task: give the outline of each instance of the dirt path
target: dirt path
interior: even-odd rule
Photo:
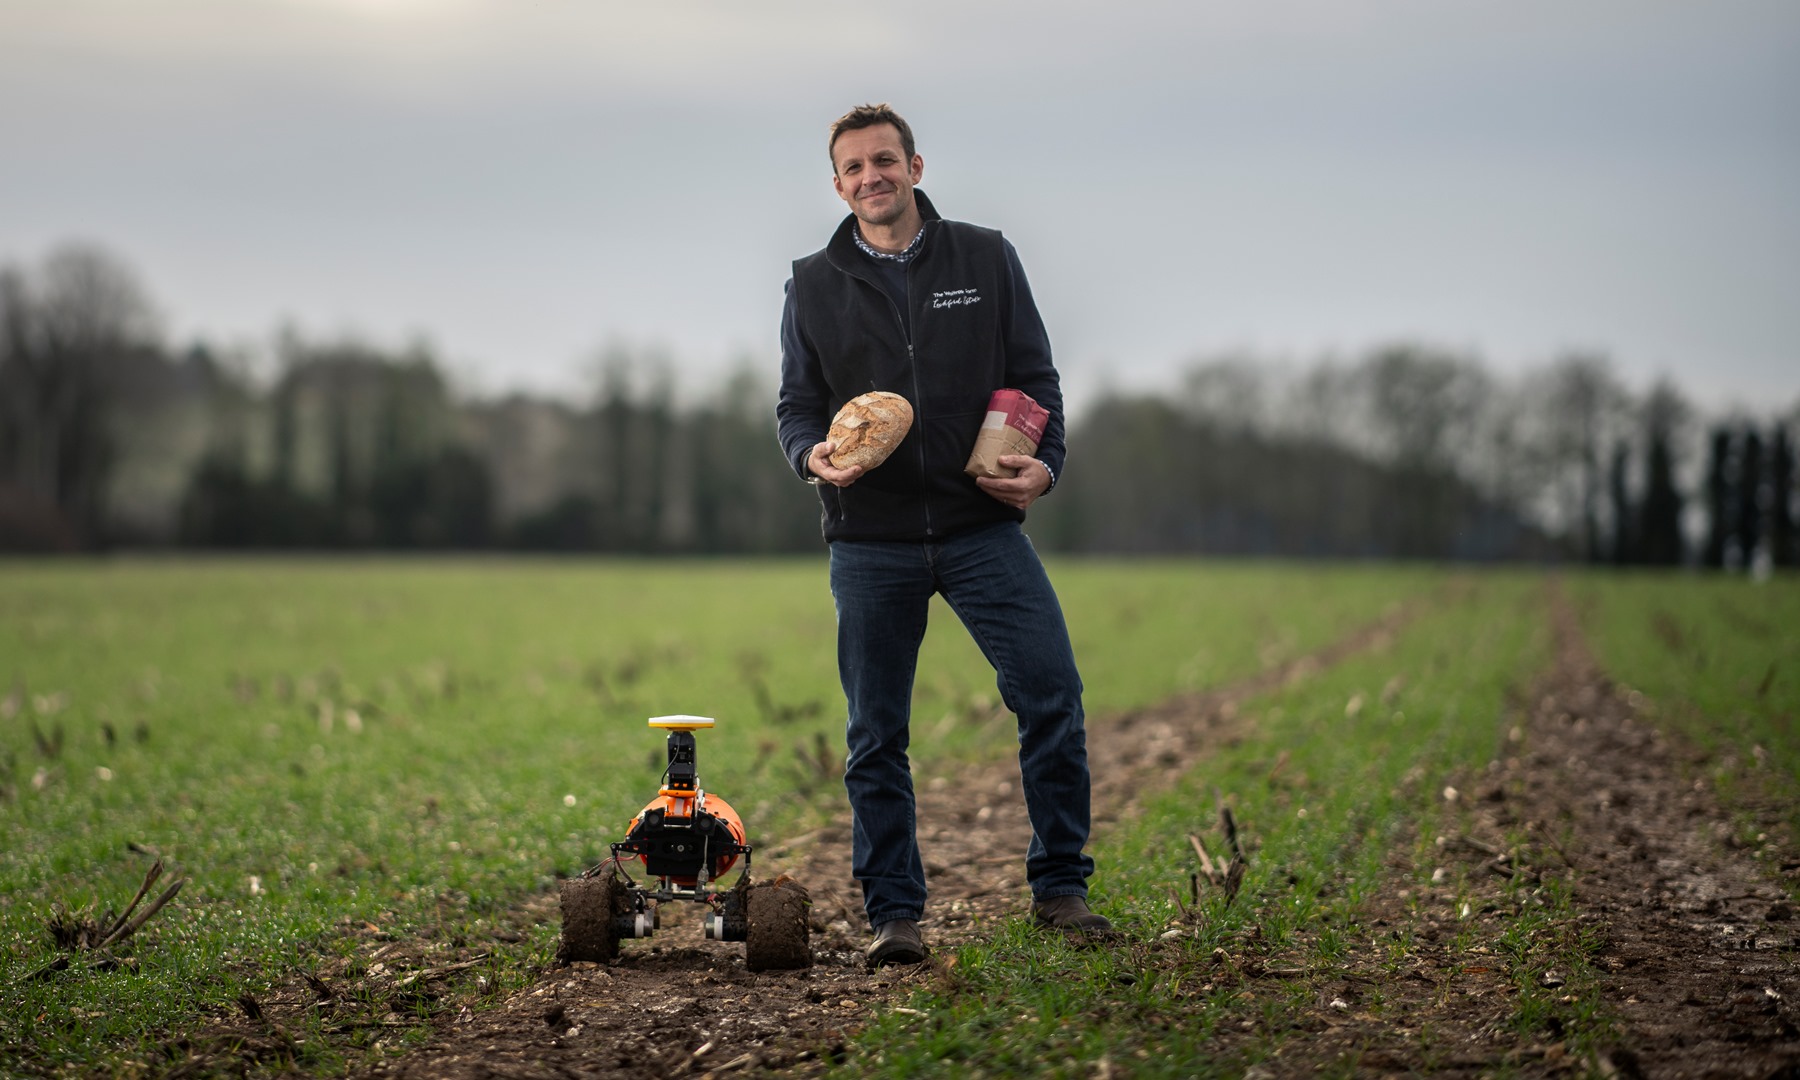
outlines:
[[[369,1074],[381,1078],[674,1076],[786,1067],[819,1059],[876,1010],[934,974],[930,965],[868,973],[860,955],[868,936],[849,862],[850,831],[847,805],[842,805],[830,825],[804,838],[757,852],[759,877],[784,871],[806,883],[812,894],[815,966],[808,971],[749,973],[737,946],[704,942],[697,922],[663,929],[647,942],[628,942],[619,960],[605,965],[578,963],[546,972],[539,982],[495,1008],[442,1022],[429,1045]],[[932,897],[925,926],[929,943],[943,953],[1024,912],[1028,897],[1022,862],[1030,837],[1015,758],[924,775],[918,782],[920,837]],[[1325,648],[1229,687],[1090,722],[1089,746],[1097,833],[1125,814],[1156,776],[1178,776],[1234,728],[1237,701],[1331,666],[1345,657],[1388,641],[1419,610],[1403,605]],[[1009,737],[997,722],[995,739]]]
[[[1599,668],[1582,636],[1577,615],[1559,589],[1552,595],[1559,664],[1530,714],[1530,758],[1517,771],[1518,798],[1526,807],[1552,807],[1546,829],[1564,828],[1577,906],[1591,915],[1602,937],[1597,959],[1606,1001],[1617,1013],[1622,1036],[1609,1061],[1620,1073],[1664,1077],[1800,1077],[1800,965],[1795,964],[1793,908],[1747,849],[1734,846],[1731,820],[1704,780],[1684,780],[1682,758],[1689,755],[1643,715],[1640,696],[1615,686]],[[1495,810],[1495,825],[1508,815]]]
[[[1320,1007],[1284,1021],[1280,1032],[1238,1028],[1218,1038],[1221,1054],[1277,1039],[1281,1052],[1257,1076],[1308,1075],[1321,1065],[1360,1074],[1800,1077],[1793,911],[1748,854],[1719,843],[1729,820],[1709,791],[1683,778],[1683,756],[1595,666],[1570,606],[1556,589],[1546,594],[1557,642],[1556,662],[1515,709],[1514,755],[1463,781],[1462,831],[1434,849],[1442,866],[1471,872],[1472,886],[1418,888],[1419,869],[1405,863],[1367,909],[1368,924],[1409,934],[1407,967],[1397,975],[1366,942],[1329,972],[1306,977]],[[427,1044],[367,1075],[383,1080],[718,1075],[767,1070],[811,1071],[869,1017],[935,974],[931,965],[866,973],[860,955],[867,937],[850,868],[847,807],[823,830],[757,851],[759,877],[786,871],[807,884],[813,897],[815,967],[802,972],[747,972],[740,946],[704,942],[697,922],[666,926],[649,942],[629,942],[617,962],[551,968],[532,985],[481,1011],[438,1012]],[[1015,759],[919,776],[921,839],[932,894],[926,937],[940,952],[985,935],[1026,908],[1023,855],[1029,840]],[[1238,734],[1237,702],[1384,644],[1418,613],[1401,607],[1323,650],[1225,689],[1089,722],[1097,833],[1130,816],[1144,794]],[[1590,1057],[1572,1052],[1553,1014],[1541,1028],[1519,1029],[1519,988],[1502,958],[1468,951],[1467,918],[1492,941],[1531,899],[1505,882],[1519,873],[1565,884],[1576,916],[1543,932],[1590,937],[1601,1005],[1614,1018],[1619,1039]],[[394,1003],[393,1029],[417,1031],[390,986],[396,972],[449,968],[482,946],[468,941],[431,960],[420,942],[368,943],[358,981],[331,988],[323,1006],[363,993]],[[222,1025],[243,1056],[280,1057],[281,1008],[322,1008],[302,992],[254,1022]],[[1252,990],[1286,991],[1299,968],[1270,957],[1220,973]],[[554,921],[555,898],[536,897],[513,921]],[[1505,850],[1522,828],[1542,842]],[[1561,993],[1562,972],[1546,971],[1543,988]],[[217,1032],[193,1060],[216,1059]],[[366,974],[389,956],[387,984]]]
[[[1497,1073],[1668,1078],[1800,1078],[1800,978],[1792,906],[1749,852],[1726,843],[1731,819],[1704,782],[1685,777],[1683,763],[1696,758],[1646,720],[1639,695],[1615,685],[1596,664],[1566,595],[1551,586],[1546,596],[1555,644],[1555,664],[1520,702],[1508,740],[1517,752],[1459,783],[1465,831],[1435,839],[1434,863],[1448,872],[1442,885],[1417,889],[1421,868],[1403,864],[1366,913],[1368,923],[1408,942],[1406,967],[1396,974],[1366,942],[1315,988],[1321,1008],[1296,1026],[1309,1037],[1290,1038],[1267,1077],[1348,1064],[1360,1073],[1483,1077]],[[1570,1052],[1559,1007],[1579,1008],[1577,994],[1596,1001],[1618,1036],[1585,1056]],[[1573,972],[1533,968],[1536,945],[1587,940],[1596,984],[1582,987]],[[1521,1030],[1521,990],[1500,938],[1506,926],[1535,925],[1522,954],[1542,1020]],[[1559,882],[1570,891],[1572,918],[1536,920],[1523,910],[1543,898],[1539,889],[1507,890],[1516,875],[1530,885]],[[1470,886],[1457,890],[1454,871],[1469,874]],[[1522,830],[1536,842],[1507,847]],[[1379,997],[1381,1017],[1366,1010]]]

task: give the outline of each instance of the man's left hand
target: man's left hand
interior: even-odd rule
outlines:
[[[1049,488],[1051,480],[1048,470],[1041,461],[1024,455],[1008,454],[999,457],[998,463],[1002,466],[1019,470],[1018,476],[1008,479],[977,477],[976,482],[987,494],[1007,505],[1023,511]]]

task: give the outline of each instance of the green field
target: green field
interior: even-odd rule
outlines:
[[[688,711],[721,718],[707,753],[733,765],[732,800],[759,836],[803,828],[842,799],[819,786],[802,755],[838,749],[843,721],[833,659],[833,621],[823,562],[241,561],[0,564],[0,1039],[0,1070],[107,1072],[342,945],[342,927],[370,923],[393,935],[484,935],[525,899],[598,858],[660,770],[662,742],[642,726],[646,716]],[[1140,561],[1054,564],[1095,716],[1239,680],[1330,643],[1411,599],[1426,609],[1392,646],[1255,701],[1256,734],[1149,800],[1145,816],[1099,841],[1108,872],[1095,897],[1129,932],[1154,939],[1174,911],[1167,883],[1186,880],[1180,838],[1216,789],[1230,792],[1260,843],[1245,894],[1294,901],[1214,910],[1209,935],[1239,934],[1253,910],[1268,941],[1320,924],[1354,932],[1357,905],[1387,849],[1430,827],[1441,778],[1483,765],[1503,736],[1504,697],[1544,666],[1548,635],[1537,574],[1491,573],[1464,580],[1434,569]],[[1793,793],[1800,589],[1787,579],[1755,591],[1739,580],[1590,577],[1572,583],[1602,659],[1704,741],[1760,767],[1756,791]],[[1034,998],[1029,977],[1052,947],[1003,935],[959,964],[963,981],[925,1029],[901,1013],[871,1030],[894,1075],[968,1065],[1003,1073],[1013,1055],[1062,1054],[1077,1062],[1153,1050],[1178,1075],[1206,1057],[1205,1031],[1252,1004],[1194,998],[1173,1009],[1141,978],[1128,994],[1104,957],[1091,981],[1061,981]],[[920,667],[914,751],[921,763],[1006,753],[973,718],[995,707],[992,673],[941,605]],[[157,855],[189,882],[115,970],[26,978],[59,956],[47,928],[56,912],[122,908]],[[555,925],[527,925],[517,945],[496,950],[494,992],[528,981],[554,951]],[[1691,674],[1656,651],[1673,641],[1710,659]],[[1140,1021],[1155,997],[1167,1034],[1147,1043]],[[1305,946],[1330,962],[1331,937],[1308,931]],[[345,1066],[335,1051],[302,1064],[329,1074]],[[1267,777],[1278,749],[1292,757],[1280,783]],[[1294,882],[1341,881],[1327,900]],[[1043,1018],[1038,1025],[1000,1024],[1025,1012]],[[1371,702],[1347,724],[1346,701]]]
[[[1552,649],[1543,574],[1491,572],[1413,624],[1392,647],[1355,656],[1318,678],[1250,701],[1258,736],[1228,747],[1148,803],[1145,812],[1105,839],[1096,901],[1138,945],[1129,951],[1076,949],[1016,922],[993,941],[961,949],[952,979],[875,1021],[839,1076],[1040,1076],[1240,1076],[1260,1063],[1283,1076],[1295,1067],[1276,1060],[1289,1043],[1306,1046],[1321,1033],[1322,988],[1348,983],[1368,988],[1356,1010],[1408,1036],[1419,1059],[1446,1067],[1463,1053],[1467,1037],[1437,1029],[1388,987],[1421,956],[1419,932],[1433,917],[1423,898],[1436,883],[1441,907],[1460,919],[1445,954],[1474,970],[1497,970],[1514,995],[1506,1025],[1529,1043],[1554,1030],[1566,1057],[1606,1076],[1591,1055],[1619,1038],[1617,1017],[1598,991],[1593,924],[1558,881],[1508,883],[1496,903],[1473,898],[1479,882],[1442,853],[1441,837],[1457,835],[1468,800],[1447,801],[1447,792],[1470,789],[1511,747],[1518,706]],[[1758,587],[1719,578],[1594,575],[1570,583],[1599,657],[1681,734],[1712,754],[1698,766],[1753,831],[1776,811],[1800,825],[1800,581]],[[1235,904],[1208,889],[1194,912],[1180,898],[1196,860],[1181,839],[1202,831],[1216,854],[1224,846],[1212,814],[1222,799],[1255,836],[1256,852]],[[1368,903],[1383,884],[1415,894],[1398,920],[1371,921]],[[1253,965],[1294,974],[1250,988],[1238,969]],[[1766,858],[1793,850],[1793,830],[1755,853]],[[1326,1075],[1364,1075],[1354,1056],[1324,1070]],[[1534,1075],[1540,1067],[1515,1063],[1483,1070]],[[1800,887],[1769,865],[1770,880],[1793,895]],[[1395,882],[1394,866],[1431,867]]]
[[[1800,592],[1791,578],[1767,586],[1743,580],[1644,575],[1589,580],[1576,592],[1602,664],[1617,680],[1647,696],[1659,717],[1711,756],[1704,773],[1739,804],[1774,806],[1800,836],[1800,800],[1794,797],[1794,780],[1800,772],[1796,715],[1800,713]],[[1753,842],[1758,828],[1746,819],[1746,841]]]

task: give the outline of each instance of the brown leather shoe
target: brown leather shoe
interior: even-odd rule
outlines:
[[[1033,903],[1032,912],[1037,925],[1081,936],[1102,937],[1111,935],[1114,931],[1109,921],[1104,917],[1091,911],[1084,897],[1079,895],[1064,895]]]
[[[909,965],[923,963],[929,954],[924,944],[917,920],[901,919],[885,923],[875,929],[875,940],[864,950],[867,967],[874,968],[887,965]]]

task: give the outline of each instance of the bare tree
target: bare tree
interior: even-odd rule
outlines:
[[[82,543],[94,543],[103,532],[103,498],[115,451],[110,425],[117,402],[114,390],[120,366],[156,353],[159,332],[153,307],[135,274],[120,259],[95,246],[72,244],[53,249],[33,274],[13,266],[0,267],[0,485],[54,507]]]
[[[1289,383],[1279,410],[1282,419],[1276,424],[1298,440],[1355,451],[1372,452],[1362,403],[1357,399],[1354,373],[1328,357],[1312,365],[1302,377]]]
[[[1470,359],[1414,345],[1397,345],[1378,350],[1364,360],[1359,370],[1367,398],[1373,433],[1387,460],[1421,472],[1448,473],[1469,459],[1483,404],[1491,389],[1491,380],[1479,364]]]
[[[1543,495],[1539,510],[1572,541],[1584,560],[1601,561],[1605,556],[1605,535],[1620,532],[1620,522],[1608,522],[1616,500],[1609,500],[1603,462],[1608,448],[1631,438],[1632,397],[1615,374],[1609,357],[1595,352],[1571,352],[1557,359],[1551,366],[1528,379],[1530,430],[1524,443],[1531,449],[1522,465],[1534,475],[1534,487]]]
[[[1204,361],[1190,368],[1182,378],[1180,399],[1185,410],[1195,419],[1221,432],[1261,436],[1268,435],[1270,386],[1286,373],[1252,357],[1226,356]]]

